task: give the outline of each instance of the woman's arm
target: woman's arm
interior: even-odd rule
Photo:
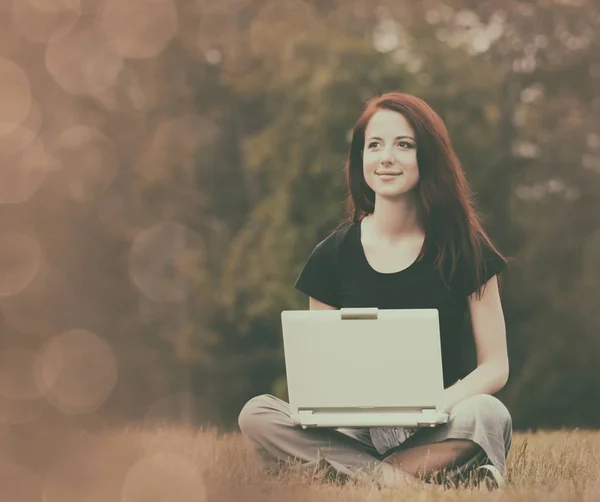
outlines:
[[[480,394],[494,394],[504,387],[508,379],[509,373],[509,365],[506,338],[506,328],[499,290],[497,276],[493,276],[487,283],[480,299],[474,294],[469,297],[469,307],[472,321],[477,357],[477,368],[461,380],[444,390],[440,405],[447,413],[459,402],[469,397]]]
[[[334,307],[319,301],[312,297],[309,297],[309,310],[338,310]]]

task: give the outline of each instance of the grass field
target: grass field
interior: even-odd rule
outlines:
[[[450,501],[600,501],[600,432],[575,431],[516,434],[509,460],[509,486],[502,491],[486,492],[476,489],[393,489],[380,490],[369,484],[343,486],[325,482],[308,474],[278,478],[268,477],[261,472],[239,434],[223,435],[211,430],[197,432],[183,429],[166,428],[155,430],[126,430],[108,434],[73,433],[59,437],[50,435],[29,436],[21,438],[18,451],[0,453],[0,478],[2,485],[2,500],[13,502],[243,502],[276,501],[320,502],[331,501],[405,501],[409,502]]]

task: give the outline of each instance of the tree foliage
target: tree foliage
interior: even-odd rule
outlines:
[[[67,329],[84,328],[105,337],[119,357],[119,383],[102,412],[128,420],[143,418],[145,411],[162,396],[190,388],[197,399],[197,419],[229,426],[246,400],[259,392],[286,395],[279,318],[282,309],[306,308],[306,300],[292,286],[312,248],[344,219],[344,168],[351,129],[368,97],[395,89],[422,96],[442,116],[470,181],[491,237],[513,260],[503,287],[512,376],[501,396],[512,411],[516,427],[600,425],[599,351],[600,243],[600,186],[599,3],[594,0],[561,1],[385,0],[174,0],[144,7],[117,40],[117,24],[85,45],[85,29],[75,39],[45,40],[14,23],[2,32],[2,57],[18,63],[27,76],[37,105],[22,122],[46,150],[47,177],[38,193],[23,204],[10,204],[12,177],[3,178],[0,232],[30,228],[45,252],[41,271],[24,291],[0,297],[4,346],[37,349],[47,338]],[[141,24],[152,9],[167,9],[176,8],[177,31],[162,51],[155,48],[167,22],[156,25],[157,37],[146,39]],[[2,166],[12,166],[7,149],[17,137],[4,126],[0,133]],[[107,19],[87,3],[81,20]],[[61,46],[68,64],[59,66]]]

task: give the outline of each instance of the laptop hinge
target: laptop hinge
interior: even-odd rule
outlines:
[[[342,320],[370,319],[378,319],[378,308],[341,308],[340,311]]]

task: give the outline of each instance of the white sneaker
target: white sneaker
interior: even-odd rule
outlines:
[[[377,466],[373,472],[375,482],[379,488],[410,487],[422,486],[424,482],[387,462],[383,461]]]
[[[504,478],[498,469],[494,466],[490,464],[487,464],[479,467],[475,470],[478,481],[478,483],[490,490],[499,489],[506,487],[506,482]]]

